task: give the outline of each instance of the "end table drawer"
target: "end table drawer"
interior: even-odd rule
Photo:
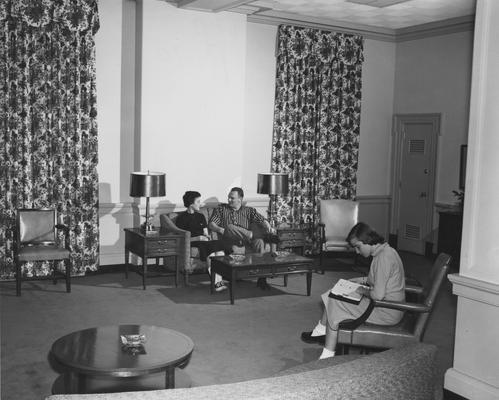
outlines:
[[[178,239],[176,238],[172,238],[170,239],[160,239],[150,240],[147,242],[147,246],[149,250],[160,249],[173,249],[177,247]]]
[[[304,246],[305,245],[305,241],[303,239],[301,240],[290,240],[280,241],[278,245],[280,249],[281,248],[287,248]]]
[[[289,273],[297,271],[302,271],[306,270],[306,268],[302,266],[296,265],[289,265],[287,266],[280,266],[274,267],[273,272],[277,274],[280,273]]]
[[[251,277],[258,276],[264,274],[268,274],[272,271],[270,267],[257,267],[247,270],[239,270],[237,273],[237,277],[241,279],[247,277]]]
[[[279,237],[281,241],[292,240],[303,240],[305,239],[305,235],[304,232],[297,231],[295,232],[281,232],[279,233]]]
[[[148,252],[153,253],[173,251],[178,247],[178,243],[179,239],[177,238],[160,238],[162,239],[149,240],[147,244],[148,244]]]

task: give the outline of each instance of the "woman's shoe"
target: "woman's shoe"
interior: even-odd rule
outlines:
[[[226,287],[225,284],[221,281],[222,282],[217,282],[215,285],[215,290],[216,292],[220,292],[225,290],[227,289],[227,285]]]
[[[307,343],[311,344],[315,343],[323,345],[325,344],[325,335],[314,336],[310,336],[312,335],[312,331],[310,332],[302,332],[301,336],[301,340]]]

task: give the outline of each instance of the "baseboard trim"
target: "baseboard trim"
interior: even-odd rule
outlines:
[[[469,400],[464,397],[457,394],[446,389],[444,389],[443,392],[443,400]]]
[[[472,400],[476,399],[485,400],[493,400],[499,398],[499,388],[490,385],[484,382],[460,372],[454,368],[450,368],[445,372],[444,389],[464,398]]]

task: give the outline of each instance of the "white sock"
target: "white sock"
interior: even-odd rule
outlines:
[[[332,351],[326,348],[323,348],[323,350],[319,358],[320,359],[324,359],[328,358],[336,356],[335,355],[335,351]]]
[[[326,334],[326,326],[321,324],[321,321],[319,321],[313,330],[311,334],[312,337],[317,336],[321,336]]]

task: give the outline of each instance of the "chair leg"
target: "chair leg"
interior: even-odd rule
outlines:
[[[53,278],[52,281],[55,286],[57,284],[56,269],[57,271],[58,261],[53,261],[53,267],[52,276]]]
[[[21,265],[19,261],[17,261],[16,264],[16,294],[17,296],[21,296],[21,272],[22,270]]]
[[[64,261],[65,265],[65,270],[66,288],[66,292],[69,293],[71,292],[71,274],[70,276],[71,271],[70,264],[71,264],[69,259],[68,259]]]

